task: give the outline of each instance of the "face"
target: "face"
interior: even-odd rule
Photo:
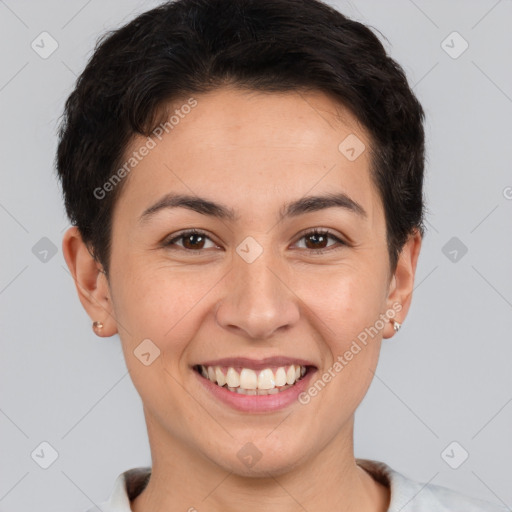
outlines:
[[[350,446],[354,412],[367,391],[376,366],[382,337],[393,336],[392,317],[401,322],[408,307],[419,242],[405,248],[395,274],[390,273],[383,205],[370,176],[370,138],[349,112],[322,93],[261,93],[224,89],[194,97],[198,103],[153,147],[131,171],[114,209],[109,282],[98,273],[99,286],[105,286],[105,310],[97,311],[109,333],[119,332],[130,375],[141,397],[152,443],[175,445],[190,458],[206,461],[239,475],[288,471],[315,458],[327,445]],[[200,375],[201,364],[213,380],[227,379],[232,391]],[[148,141],[138,136],[127,151],[128,157]],[[260,458],[252,467],[245,455]],[[189,200],[178,204],[177,196],[190,196]],[[248,390],[247,394],[234,391],[236,385]]]

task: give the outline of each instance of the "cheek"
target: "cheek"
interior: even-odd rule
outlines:
[[[313,312],[319,323],[318,328],[332,344],[339,344],[341,348],[357,336],[361,331],[375,323],[386,304],[385,297],[386,286],[382,274],[378,274],[378,268],[373,271],[363,265],[354,265],[342,264],[331,268],[301,276],[294,280],[294,285],[297,295],[309,310]]]
[[[379,273],[378,265],[374,266],[375,272],[370,272],[370,268],[361,263],[356,266],[341,266],[335,270],[331,270],[325,277],[308,280],[308,287],[298,294],[314,314],[309,316],[316,331],[320,333],[323,358],[323,373],[317,374],[317,388],[321,390],[326,382],[330,390],[322,399],[327,401],[328,405],[327,409],[339,407],[342,401],[347,411],[355,410],[367,391],[373,377],[373,372],[377,366],[380,349],[382,321],[379,322],[379,315],[385,311],[385,281]]]
[[[125,260],[123,272],[118,274],[117,287],[113,282],[115,313],[118,325],[122,327],[119,331],[126,363],[130,372],[130,376],[144,403],[153,411],[158,410],[165,414],[169,403],[178,404],[181,396],[176,396],[176,380],[181,381],[179,364],[184,360],[183,355],[200,324],[198,303],[208,290],[208,280],[193,279],[189,280],[181,278],[176,271],[154,267],[148,264],[134,265]],[[143,353],[149,353],[149,365],[144,362]]]
[[[124,343],[131,347],[137,345],[142,340],[148,338],[154,341],[161,350],[167,352],[180,353],[194,336],[193,330],[198,328],[200,324],[201,306],[209,291],[213,289],[223,275],[217,271],[200,270],[194,271],[186,270],[166,264],[156,264],[143,260],[144,261],[125,262],[123,271],[118,274],[115,289],[115,314],[118,321],[125,329],[120,331]]]

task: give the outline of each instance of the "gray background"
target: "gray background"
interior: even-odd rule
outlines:
[[[512,374],[510,370],[512,317],[512,186],[511,157],[512,73],[510,68],[512,7],[511,0],[452,1],[371,0],[334,3],[342,12],[375,28],[386,36],[385,46],[403,66],[426,112],[428,230],[418,266],[412,309],[399,335],[384,341],[379,365],[372,385],[356,416],[356,456],[381,460],[411,478],[450,487],[467,494],[512,507]],[[115,477],[126,469],[151,463],[140,400],[127,374],[118,337],[97,339],[79,302],[60,249],[61,237],[68,225],[53,169],[57,123],[65,101],[100,35],[159,3],[113,0],[31,1],[0,0],[0,35],[2,46],[0,73],[1,145],[0,221],[2,232],[0,295],[2,357],[0,361],[0,511],[82,511],[109,496]],[[30,45],[45,30],[59,43],[56,51],[44,60]],[[59,456],[46,470],[39,465],[51,462],[51,450],[40,443],[48,442]],[[470,46],[459,56],[465,42],[451,33],[456,30]],[[465,449],[470,457],[455,470],[463,458]]]

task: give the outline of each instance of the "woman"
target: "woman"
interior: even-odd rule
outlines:
[[[63,252],[97,336],[119,334],[130,375],[143,403],[153,465],[121,473],[104,511],[219,510],[320,511],[476,511],[505,510],[447,489],[412,481],[381,462],[353,457],[354,414],[370,386],[382,341],[398,332],[409,310],[423,232],[423,180],[424,152],[423,111],[398,66],[369,29],[315,0],[178,0],[147,12],[102,40],[68,100],[60,136],[57,163],[69,216],[74,225],[64,235]]]

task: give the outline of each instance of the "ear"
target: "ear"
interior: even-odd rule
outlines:
[[[415,273],[422,242],[421,234],[416,229],[409,237],[400,254],[395,271],[390,282],[387,300],[388,311],[395,311],[396,313],[393,319],[401,324],[405,320],[411,303],[414,284]],[[393,320],[387,323],[383,333],[383,339],[391,338],[395,333],[393,326]]]
[[[88,247],[84,242],[77,227],[71,227],[66,232],[63,238],[62,247],[64,257],[71,274],[74,280],[80,301],[92,321],[97,321],[102,323],[104,328],[94,330],[98,336],[107,337],[114,335],[117,331],[117,324],[113,314],[113,308],[108,281],[100,263],[93,257]]]

